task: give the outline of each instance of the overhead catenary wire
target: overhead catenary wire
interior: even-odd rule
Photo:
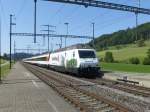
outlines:
[[[59,17],[59,22],[55,25],[57,26],[64,23],[64,21],[68,21],[73,19],[71,19],[74,15],[76,11],[77,13],[77,9],[78,10],[80,6],[75,6],[74,8],[70,10],[68,14],[64,15],[62,16],[64,16],[62,21],[61,17]]]
[[[23,0],[20,8],[17,14],[16,13],[16,18],[19,19],[27,4],[27,0]]]
[[[131,20],[131,17],[129,16],[123,16],[125,17],[129,17],[125,19],[121,19],[121,18],[112,23],[108,23],[102,26],[103,30],[102,28],[100,31],[104,31],[105,29],[110,27],[114,25],[115,24],[119,24],[124,20]]]
[[[91,19],[86,20],[88,21],[82,22],[82,24],[78,25],[77,26],[72,28],[71,30],[76,30],[74,31],[79,30],[78,28],[80,27],[80,30],[83,29],[84,26],[84,30],[88,25],[89,27],[89,24],[97,19],[99,19],[99,17],[103,17],[104,15],[108,15],[112,13],[110,12],[106,11],[104,12],[99,14]],[[126,4],[128,2],[126,1],[121,4]],[[119,0],[114,0],[117,2]],[[113,2],[114,2],[114,1],[113,0]]]
[[[124,15],[124,16],[120,16],[116,18],[111,18],[111,19],[109,19],[109,22],[107,22],[107,20],[103,21],[99,23],[96,23],[96,25],[95,25],[95,29],[99,29],[97,27],[99,27],[100,30],[98,31],[96,30],[95,31],[100,32],[100,31],[103,31],[106,28],[110,27],[111,26],[115,24],[117,24],[123,21],[123,20],[126,20],[121,18],[125,18],[128,17],[129,20],[131,15],[130,16]],[[86,34],[92,31],[90,30],[85,29],[85,30],[82,30],[82,32],[84,32]],[[88,29],[92,29],[89,26]],[[127,20],[127,19],[126,19]],[[100,25],[99,24],[100,24]]]
[[[65,5],[66,4],[62,4],[51,17],[50,20],[52,20],[56,18],[62,11]]]
[[[71,14],[69,13],[67,16],[66,15],[64,20],[71,19],[74,15],[76,11],[77,13],[78,9],[82,6],[75,6],[71,11],[70,10]]]
[[[6,25],[7,24],[6,19],[5,11],[3,5],[2,0],[0,0],[0,5],[1,11],[0,11],[2,14],[2,16],[0,16],[4,18],[3,21]],[[2,19],[3,18],[1,18],[1,19]]]
[[[2,58],[1,53],[1,48],[2,50],[1,46],[2,48],[1,41],[1,21],[2,23],[1,18],[1,13],[0,16],[0,84],[2,81],[2,71],[1,66],[2,68],[1,63],[1,56]]]

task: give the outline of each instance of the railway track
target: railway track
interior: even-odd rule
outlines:
[[[130,84],[117,81],[110,80],[97,78],[98,79],[87,79],[83,78],[83,80],[89,81],[93,83],[99,84],[100,85],[104,85],[108,87],[120,90],[126,92],[136,95],[146,97],[150,97],[150,88],[140,86],[136,85],[134,85]]]
[[[85,90],[80,88],[79,86],[91,86],[89,85],[79,85],[79,83],[72,80],[66,78],[61,75],[51,74],[48,70],[35,66],[27,64],[24,63],[23,65],[30,71],[42,80],[49,85],[55,90],[62,96],[70,102],[80,109],[80,111],[87,112],[133,112],[133,111],[126,107],[118,103],[105,98],[102,96],[96,94],[90,91]]]

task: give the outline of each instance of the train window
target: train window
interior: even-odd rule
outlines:
[[[89,51],[91,50],[87,51],[89,50],[80,50],[78,51],[79,53],[79,57],[82,58],[96,58],[95,53],[94,51]]]
[[[39,57],[41,58],[30,59],[33,61],[47,61],[47,57]]]

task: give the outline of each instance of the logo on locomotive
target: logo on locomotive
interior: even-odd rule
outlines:
[[[59,63],[59,54],[58,56],[52,57],[52,61],[58,61]]]

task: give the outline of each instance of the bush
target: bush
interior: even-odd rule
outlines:
[[[112,52],[106,52],[105,54],[104,61],[106,62],[110,62],[110,63],[114,62],[114,58],[113,57]]]
[[[144,40],[142,39],[138,41],[137,40],[137,45],[138,47],[142,47],[145,46]]]
[[[136,57],[131,58],[129,59],[129,63],[134,64],[139,64],[140,62],[140,60]]]
[[[146,57],[145,59],[144,57],[143,64],[144,65],[150,65],[150,58]]]
[[[121,49],[121,47],[122,46],[118,45],[116,47],[117,50]]]
[[[105,60],[103,58],[99,58],[99,62],[103,62]]]
[[[148,49],[147,54],[148,58],[150,58],[150,49]]]

